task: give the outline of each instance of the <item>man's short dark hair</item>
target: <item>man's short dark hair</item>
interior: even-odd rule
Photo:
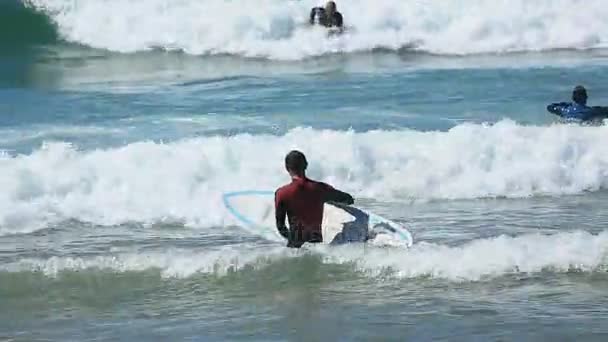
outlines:
[[[285,166],[288,171],[301,173],[305,171],[308,165],[305,155],[301,151],[293,150],[286,155],[285,160]]]

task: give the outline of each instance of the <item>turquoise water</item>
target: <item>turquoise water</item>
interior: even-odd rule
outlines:
[[[362,0],[338,5],[348,19],[363,11],[367,14],[340,40],[326,40],[321,33],[300,27],[312,2],[254,1],[237,5],[217,0],[169,2],[35,0],[31,9],[14,0],[2,5],[3,24],[20,30],[3,32],[0,54],[0,293],[0,339],[17,341],[50,340],[408,340],[604,340],[608,281],[608,216],[605,209],[608,174],[608,127],[562,124],[544,110],[547,103],[568,100],[574,84],[587,86],[591,105],[608,105],[608,32],[602,1],[589,1],[588,25],[572,26],[573,16],[562,15],[574,0],[499,3],[466,0],[468,11],[437,1],[416,2],[380,1],[373,6]],[[298,147],[310,158],[310,175],[353,193],[359,206],[409,226],[416,242],[410,250],[360,245],[335,247],[311,246],[297,252],[247,233],[223,207],[221,195],[229,190],[273,189],[289,181],[281,163],[286,151]],[[204,10],[230,10],[221,29],[211,16],[194,19],[186,14]],[[541,19],[553,17],[551,26]]]

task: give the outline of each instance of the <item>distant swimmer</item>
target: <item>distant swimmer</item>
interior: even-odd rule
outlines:
[[[298,151],[290,151],[285,158],[285,167],[292,179],[291,183],[280,188],[275,193],[275,210],[276,226],[280,234],[288,240],[288,247],[300,248],[305,242],[314,243],[323,242],[322,227],[324,204],[328,202],[334,202],[349,205],[354,203],[353,197],[349,194],[335,189],[327,184],[311,180],[306,177],[306,171],[308,163],[304,154]],[[286,216],[289,223],[289,230],[285,223]]]
[[[320,7],[316,7],[312,8],[310,15],[310,25],[320,25],[329,28],[337,28],[341,30],[343,27],[343,18],[341,13],[337,11],[337,7],[334,1],[328,1],[325,8]]]
[[[554,103],[547,106],[547,110],[551,113],[559,116],[567,120],[586,122],[594,121],[604,119],[608,117],[608,108],[604,107],[591,107],[587,106],[587,101],[588,97],[586,89],[582,86],[579,85],[574,88],[572,95],[573,102],[566,102]]]

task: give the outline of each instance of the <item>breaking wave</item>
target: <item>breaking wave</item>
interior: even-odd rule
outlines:
[[[71,219],[103,225],[113,225],[128,222],[155,222],[176,221],[200,227],[213,227],[235,223],[222,205],[221,197],[224,192],[251,189],[271,190],[289,181],[283,167],[283,157],[290,149],[299,148],[310,158],[310,175],[353,193],[356,197],[405,201],[467,199],[501,197],[557,196],[605,189],[608,182],[608,127],[585,127],[573,125],[523,126],[509,120],[492,125],[462,124],[448,131],[424,132],[412,130],[356,132],[299,128],[280,136],[243,134],[230,137],[221,136],[192,139],[165,144],[150,142],[138,142],[118,148],[82,151],[66,143],[49,143],[28,155],[0,155],[0,235],[32,231],[59,221]]]
[[[178,50],[197,55],[230,54],[254,57],[295,60],[332,53],[349,53],[379,49],[396,51],[413,50],[437,54],[458,55],[550,50],[555,49],[583,49],[606,48],[608,41],[608,8],[603,0],[589,0],[584,2],[585,10],[574,10],[583,4],[576,0],[471,0],[453,1],[431,0],[357,0],[338,2],[339,10],[343,13],[348,30],[346,34],[338,38],[328,39],[324,30],[310,29],[306,23],[310,8],[321,3],[316,0],[289,1],[277,0],[236,1],[212,0],[185,0],[181,1],[155,0],[144,1],[130,0],[99,1],[95,0],[27,0],[33,7],[47,14],[64,40],[96,48],[119,52],[133,52],[154,49]]]

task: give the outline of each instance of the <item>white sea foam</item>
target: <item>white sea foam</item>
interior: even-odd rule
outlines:
[[[225,275],[229,272],[241,270],[243,267],[252,266],[264,267],[279,258],[285,258],[295,255],[295,252],[280,248],[251,249],[240,245],[239,248],[218,248],[211,250],[207,249],[203,252],[194,252],[186,250],[169,250],[162,252],[123,253],[108,256],[86,257],[52,257],[46,260],[38,259],[23,259],[16,263],[0,266],[1,271],[18,272],[25,271],[40,272],[50,277],[54,277],[63,272],[68,271],[99,270],[122,273],[127,272],[140,272],[150,270],[159,270],[162,276],[168,278],[185,278],[198,273],[205,274]]]
[[[198,274],[212,274],[221,276],[231,272],[237,272],[245,268],[256,269],[271,267],[279,260],[295,258],[310,254],[320,256],[323,263],[344,265],[371,277],[419,278],[424,277],[454,281],[483,281],[507,275],[546,272],[556,273],[605,271],[608,266],[608,231],[593,235],[586,232],[577,231],[545,235],[536,234],[513,237],[501,236],[496,238],[475,240],[457,247],[425,243],[415,245],[411,249],[347,246],[336,248],[315,245],[307,250],[295,251],[281,247],[271,248],[224,248],[199,252],[171,250],[164,252],[120,254],[108,256],[88,257],[55,257],[47,259],[24,259],[12,264],[0,265],[0,272],[41,272],[47,276],[54,277],[65,271],[102,270],[113,272],[131,272],[151,270],[159,270],[161,276],[183,278]]]
[[[608,42],[608,7],[603,0],[588,0],[583,2],[576,0],[467,0],[455,1],[433,0],[353,0],[338,2],[339,10],[343,13],[349,33],[337,39],[326,39],[323,30],[310,30],[305,23],[311,6],[322,5],[322,1],[314,0],[291,1],[277,0],[235,1],[211,0],[150,0],[146,1],[130,0],[26,0],[38,8],[45,10],[57,25],[60,35],[69,41],[119,52],[130,52],[146,50],[155,47],[182,50],[192,54],[232,54],[279,59],[298,59],[330,53],[364,51],[380,48],[396,50],[407,47],[438,54],[463,54],[545,50],[550,49],[585,49],[606,47]]]
[[[28,155],[0,156],[0,235],[35,230],[61,220],[74,219],[104,225],[113,225],[128,222],[153,222],[173,220],[200,227],[222,226],[236,223],[224,208],[221,197],[224,192],[253,189],[272,190],[289,181],[282,164],[285,153],[294,148],[303,150],[310,159],[310,175],[350,192],[359,197],[404,201],[438,199],[469,199],[491,197],[525,197],[543,195],[565,195],[597,190],[608,187],[608,127],[583,127],[574,125],[522,126],[510,121],[502,121],[494,125],[463,124],[445,132],[424,132],[409,130],[356,133],[348,131],[325,131],[303,128],[293,130],[282,136],[245,134],[232,137],[206,137],[165,144],[142,142],[105,150],[81,151],[65,143],[50,143]]]
[[[328,260],[339,263],[354,263],[359,270],[372,276],[388,273],[400,278],[430,277],[458,281],[475,281],[512,274],[528,274],[542,272],[552,272],[556,273],[605,271],[608,266],[608,230],[596,235],[581,231],[576,231],[548,235],[534,234],[514,237],[500,236],[495,238],[474,240],[462,246],[451,247],[429,243],[416,244],[411,250],[391,251],[367,248],[364,253],[354,248],[330,249]]]

